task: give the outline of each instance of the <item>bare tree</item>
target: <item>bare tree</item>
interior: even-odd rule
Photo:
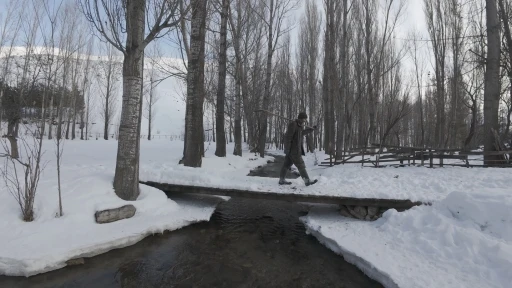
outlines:
[[[72,78],[74,62],[73,61],[73,55],[79,48],[80,43],[77,43],[76,34],[78,26],[78,19],[76,9],[72,3],[64,4],[62,11],[59,15],[60,25],[59,57],[62,62],[62,81],[61,94],[58,100],[58,108],[57,113],[58,117],[57,130],[57,138],[64,137],[64,134],[62,125],[67,122],[65,135],[66,139],[69,139],[69,123],[70,109],[73,105],[73,93],[68,90],[69,82],[74,80]],[[64,116],[69,120],[64,122]]]
[[[119,57],[114,47],[107,43],[105,49],[106,58],[98,63],[98,67],[96,77],[97,82],[99,86],[100,95],[102,99],[101,104],[102,109],[100,114],[104,121],[103,136],[105,140],[109,140],[109,131],[110,127],[113,123],[113,117],[115,116],[117,109],[117,94],[119,82],[121,76],[121,63],[119,63]]]
[[[436,115],[435,142],[437,147],[444,147],[445,129],[445,102],[446,98],[445,91],[445,80],[446,53],[448,38],[447,24],[448,12],[446,1],[442,0],[425,0],[425,11],[429,33],[431,38],[433,53],[434,51],[436,90]]]
[[[425,133],[423,101],[423,87],[424,65],[424,57],[421,53],[419,43],[419,32],[412,33],[412,43],[409,51],[412,57],[414,65],[415,78],[415,82],[417,90],[417,97],[416,101],[417,109],[416,125],[414,125],[414,130],[420,130],[420,137],[415,137],[415,145],[420,145],[422,148],[425,144]]]
[[[486,0],[486,15],[487,37],[487,56],[485,76],[484,95],[484,151],[494,151],[499,150],[499,139],[495,138],[499,127],[498,118],[500,92],[500,25],[496,0]],[[495,165],[498,157],[491,155],[484,155],[484,165]]]
[[[511,123],[512,109],[512,35],[510,25],[510,1],[506,8],[503,0],[498,0],[501,19],[503,23],[504,30],[504,34],[506,46],[506,50],[508,57],[509,62],[508,65],[505,65],[507,71],[509,83],[509,97],[508,101],[504,101],[508,104],[507,107],[506,126],[503,135],[504,138],[509,137],[510,127]]]
[[[88,135],[89,119],[91,112],[91,95],[90,91],[91,83],[91,64],[92,50],[94,46],[94,41],[92,37],[89,37],[87,41],[88,45],[87,46],[86,53],[85,66],[83,72],[82,78],[81,89],[82,89],[80,98],[83,99],[83,106],[80,110],[80,140],[88,140]],[[84,128],[85,130],[85,138],[84,135]]]
[[[25,47],[25,52],[22,58],[15,61],[14,65],[17,81],[18,93],[16,94],[3,95],[2,99],[7,123],[7,132],[4,137],[10,142],[11,147],[10,156],[17,159],[19,155],[17,139],[19,134],[19,127],[22,116],[22,109],[26,106],[25,99],[30,83],[30,73],[36,73],[36,69],[31,67],[34,59],[34,49],[38,27],[38,23],[34,18],[31,21],[23,22],[26,26],[22,27],[21,30],[25,37],[22,40]],[[22,16],[28,16],[27,14]]]
[[[119,197],[126,200],[136,200],[139,194],[139,169],[142,92],[144,49],[150,42],[167,34],[169,28],[175,27],[181,20],[179,5],[181,1],[173,0],[156,0],[152,1],[140,0],[133,0],[122,2],[103,0],[79,0],[81,8],[87,19],[94,27],[100,37],[108,42],[124,54],[123,69],[123,99],[120,123],[118,148],[114,184],[114,190]]]
[[[144,90],[143,89],[145,103],[143,116],[148,120],[148,140],[151,140],[152,132],[152,125],[156,116],[157,109],[156,104],[160,97],[157,92],[156,88],[158,84],[157,71],[153,65],[149,72],[149,80],[146,84]]]
[[[24,6],[26,8],[26,1],[23,1],[20,6],[18,1],[10,0],[5,12],[0,34],[0,57],[2,57],[2,66],[0,77],[0,134],[2,129],[4,110],[2,106],[4,91],[7,84],[7,77],[10,72],[10,66],[12,62],[12,54],[21,26],[23,17],[21,15]]]
[[[265,24],[267,31],[267,52],[266,67],[263,97],[261,104],[262,110],[268,110],[270,104],[271,94],[272,59],[278,43],[281,36],[289,30],[289,27],[284,27],[286,17],[288,13],[295,8],[297,3],[292,0],[267,0],[260,3],[264,8],[265,15],[260,14],[258,10],[254,10]],[[258,145],[260,157],[264,157],[267,134],[268,122],[267,115],[261,112],[259,120],[259,138]]]
[[[26,139],[22,139],[22,143],[23,151],[22,155],[17,158],[12,157],[12,153],[6,143],[2,141],[2,145],[5,152],[0,153],[0,158],[7,158],[0,172],[4,179],[6,187],[17,202],[20,207],[23,221],[30,222],[34,220],[34,202],[41,174],[45,165],[40,161],[43,154],[42,147],[42,134],[39,129],[39,133],[32,133],[35,135],[41,135],[37,137],[28,136],[33,139],[33,143],[29,143]],[[40,127],[44,128],[44,121],[42,121]]]
[[[235,62],[234,66],[235,94],[235,140],[234,155],[242,156],[242,134],[251,148],[256,146],[255,141],[257,137],[255,134],[255,127],[253,111],[244,107],[251,107],[251,100],[249,80],[250,54],[254,52],[255,43],[261,39],[252,36],[257,35],[257,31],[261,31],[260,26],[260,22],[254,21],[255,15],[251,11],[251,2],[244,0],[236,0],[234,6],[229,8],[228,18],[231,32],[231,40],[233,44]],[[245,126],[242,122],[242,113],[246,122]],[[241,129],[248,130],[248,138],[245,132]],[[258,82],[254,78],[253,82]]]
[[[304,83],[307,97],[304,100],[304,106],[308,106],[309,110],[309,116],[310,122],[318,121],[317,113],[318,107],[316,94],[318,78],[317,64],[319,56],[319,45],[320,31],[322,18],[316,1],[309,0],[305,2],[305,13],[301,20],[299,36],[299,40],[301,52],[301,57],[297,60],[304,66],[304,70],[301,74],[301,83]],[[313,151],[317,146],[317,142],[318,132],[315,130],[313,134],[308,134],[308,150]]]
[[[190,53],[188,61],[187,86],[186,114],[185,123],[185,144],[183,164],[190,167],[201,167],[203,152],[203,113],[204,91],[204,65],[207,5],[206,1],[196,0],[192,0],[191,5],[192,18],[191,22],[190,45]]]
[[[333,155],[335,151],[335,120],[335,101],[339,92],[338,77],[338,70],[336,65],[337,61],[336,53],[337,49],[336,42],[337,44],[337,21],[336,17],[341,5],[338,1],[326,0],[325,2],[326,20],[324,43],[324,58],[322,88],[323,88],[324,136],[324,149],[329,155]]]
[[[25,126],[29,140],[21,137],[21,153],[15,156],[12,150],[6,142],[2,140],[2,152],[0,152],[0,158],[5,158],[4,166],[0,170],[5,182],[5,186],[13,196],[19,205],[23,220],[29,222],[34,220],[34,202],[40,177],[45,165],[41,163],[41,158],[43,154],[42,144],[43,142],[43,132],[45,129],[45,122],[44,118],[46,106],[46,94],[43,93],[41,101],[41,117],[39,122],[34,126]],[[31,21],[27,21],[28,27],[25,31],[27,50],[33,49],[34,40],[37,28],[39,24],[40,10],[40,6],[36,5],[29,7],[27,2],[23,1],[20,10],[26,17],[19,17],[23,19],[31,19]],[[28,66],[32,66],[33,62],[28,62],[34,55],[27,53],[23,59],[23,64],[18,66],[22,69],[19,85],[29,82],[29,70]],[[32,69],[32,85],[36,81],[39,69],[36,67]],[[22,104],[23,87],[21,90],[17,100]],[[13,120],[8,117],[9,121]]]
[[[217,94],[217,100],[216,119],[217,125],[216,130],[217,138],[215,155],[219,157],[226,157],[226,145],[224,128],[225,130],[225,120],[224,110],[225,102],[226,78],[227,70],[226,72],[227,52],[227,31],[228,9],[230,5],[230,0],[222,0],[221,14],[220,36],[219,59]]]

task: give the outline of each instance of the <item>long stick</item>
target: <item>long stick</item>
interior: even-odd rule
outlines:
[[[291,119],[285,117],[271,112],[267,110],[259,109],[254,111],[255,112],[262,112],[276,116],[285,120],[291,121],[295,121]],[[313,127],[307,126],[303,126],[306,128],[314,129]]]

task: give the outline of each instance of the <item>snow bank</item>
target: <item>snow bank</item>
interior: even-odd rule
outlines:
[[[443,200],[431,206],[420,206],[401,213],[391,210],[387,211],[382,218],[374,222],[365,222],[348,219],[341,216],[335,211],[316,211],[302,218],[309,232],[334,251],[343,255],[346,260],[355,264],[371,277],[389,287],[511,287],[512,281],[512,212],[512,195],[509,189],[496,189],[480,193],[452,192]]]
[[[61,176],[63,211],[65,216],[58,218],[58,197],[56,167],[53,141],[44,141],[45,153],[42,160],[49,163],[42,175],[35,201],[35,221],[28,223],[22,221],[18,205],[6,188],[4,181],[0,178],[0,247],[0,275],[28,276],[64,267],[67,260],[80,257],[90,257],[117,248],[129,246],[152,234],[170,230],[174,230],[199,221],[208,221],[215,208],[215,204],[197,204],[177,202],[170,199],[160,190],[141,185],[141,193],[137,201],[123,201],[116,196],[112,189],[117,145],[116,141],[93,140],[85,141],[76,140],[65,142]],[[146,167],[160,163],[168,162],[176,164],[182,152],[183,142],[159,141],[141,141],[141,165]],[[107,224],[96,224],[94,214],[98,210],[119,207],[131,203],[137,208],[136,214],[131,218]],[[5,159],[0,159],[2,166]]]
[[[314,154],[310,153],[305,157],[306,165],[311,178],[316,178],[320,181],[312,186],[306,187],[301,179],[291,180],[294,185],[288,186],[277,186],[277,179],[258,177],[245,177],[252,166],[265,164],[270,157],[262,158],[253,154],[246,154],[241,158],[230,155],[225,159],[219,159],[212,155],[206,157],[203,161],[203,166],[209,169],[208,174],[200,173],[197,169],[174,165],[181,158],[174,159],[175,162],[163,162],[159,164],[141,167],[141,180],[173,184],[205,186],[230,189],[245,189],[264,192],[269,191],[293,194],[326,195],[364,198],[407,199],[414,201],[433,202],[441,200],[454,191],[477,192],[492,188],[507,189],[512,186],[512,178],[508,169],[496,168],[477,168],[447,167],[434,169],[423,167],[380,168],[362,167],[357,164],[338,165],[333,167],[314,166]],[[317,152],[318,162],[324,161],[326,155],[322,152]],[[271,151],[269,153],[282,154],[282,151]]]
[[[278,187],[277,183],[277,179],[258,177],[249,177],[247,176],[251,169],[267,164],[267,161],[273,161],[274,157],[268,156],[262,158],[245,150],[242,157],[235,156],[228,152],[226,157],[216,157],[211,150],[211,154],[207,152],[202,161],[202,168],[197,168],[187,167],[177,164],[181,158],[181,154],[170,161],[163,161],[156,159],[147,165],[144,162],[140,169],[140,179],[143,181],[150,181],[173,184],[184,185],[202,186],[224,188],[258,190],[265,189],[265,186],[268,190]],[[228,151],[233,151],[229,148]]]

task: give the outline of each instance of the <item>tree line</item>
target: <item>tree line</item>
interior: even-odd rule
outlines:
[[[258,108],[293,119],[299,111],[308,111],[310,123],[321,124],[320,129],[307,140],[309,150],[321,149],[339,159],[346,150],[385,144],[431,148],[469,150],[484,146],[487,152],[511,146],[510,117],[512,113],[510,63],[510,1],[504,0],[432,0],[424,0],[421,7],[427,31],[402,26],[407,12],[407,1],[401,0],[365,1],[355,0],[292,1],[288,0],[273,0],[261,1],[239,0],[223,1],[209,1],[205,41],[206,45],[205,98],[206,104],[216,116],[211,122],[217,135],[216,155],[225,156],[225,138],[235,142],[235,148],[244,141],[262,156],[267,146],[281,147],[286,123],[269,113],[254,113]],[[292,24],[292,15],[297,15],[297,9],[302,4],[303,10],[298,21]],[[294,46],[290,33],[292,26],[298,31]],[[487,161],[496,156],[485,155]]]
[[[424,0],[422,5],[427,31],[412,31],[404,37],[402,23],[407,12],[405,0],[209,0],[131,0],[127,1],[77,0],[76,17],[65,17],[71,23],[84,18],[94,35],[119,56],[122,97],[114,189],[121,198],[134,201],[138,195],[138,173],[142,116],[154,117],[144,111],[145,94],[151,94],[153,84],[145,86],[144,62],[151,46],[158,44],[177,53],[179,65],[159,68],[164,77],[178,77],[186,87],[184,97],[186,106],[182,163],[186,166],[200,167],[204,153],[205,129],[214,133],[217,157],[225,157],[228,152],[241,156],[243,141],[262,157],[269,146],[281,147],[287,122],[272,113],[292,119],[301,111],[308,111],[310,124],[320,124],[319,129],[307,139],[308,150],[321,149],[338,158],[350,148],[387,144],[468,150],[483,145],[486,151],[493,151],[510,142],[510,117],[512,109],[511,67],[512,43],[509,22],[511,12],[509,0]],[[46,49],[63,53],[62,58],[48,57],[42,61],[43,79],[49,88],[55,81],[87,91],[88,73],[74,73],[74,61],[61,61],[60,69],[69,73],[56,73],[53,63],[63,59],[72,59],[80,48],[83,55],[90,55],[84,45],[74,45],[70,43],[90,43],[89,33],[71,33],[71,24],[57,25],[62,20],[42,1],[47,24],[43,38]],[[10,23],[17,23],[28,32],[30,26],[14,17]],[[234,151],[226,151],[226,142],[234,141]],[[304,10],[296,22],[293,17],[301,6]],[[73,41],[59,41],[67,38],[55,36],[68,34]],[[102,110],[107,111],[112,107],[107,100]],[[105,69],[101,79],[106,80],[109,71]],[[20,79],[29,78],[29,72],[21,74]],[[53,100],[48,100],[51,115]],[[210,127],[204,128],[205,121],[211,123]],[[297,31],[297,37],[292,37],[291,31]],[[107,95],[110,91],[107,87],[102,94]],[[208,111],[212,119],[204,119]]]

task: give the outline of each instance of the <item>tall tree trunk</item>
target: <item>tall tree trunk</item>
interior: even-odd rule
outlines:
[[[148,138],[146,139],[151,140],[152,122],[151,118],[152,116],[152,109],[151,106],[148,112]]]
[[[478,110],[476,101],[474,101],[472,106],[471,109],[471,122],[469,132],[464,142],[464,150],[465,150],[469,151],[471,142],[475,134],[477,123],[477,112]]]
[[[17,136],[17,131],[16,127],[18,120],[14,119],[9,119],[8,121],[8,125],[6,138],[9,140],[11,148],[10,155],[11,158],[18,159],[19,157],[19,152],[17,140],[18,134]]]
[[[149,98],[148,105],[148,135],[147,139],[150,140],[152,139],[152,122],[154,102],[154,82],[153,75],[151,75],[150,84]]]
[[[233,112],[232,105],[231,103],[229,106],[229,143],[232,143],[233,141],[233,121],[232,121],[233,119],[232,110]]]
[[[216,106],[212,105],[212,128],[213,142],[216,142],[216,134],[215,132],[216,130],[215,115],[216,117],[215,112],[215,107]]]
[[[339,101],[337,123],[336,155],[336,159],[340,159],[344,149],[343,145],[345,133],[346,115],[347,114],[342,112],[345,111],[345,107],[347,99],[348,70],[348,66],[346,62],[348,49],[347,48],[348,43],[347,39],[348,35],[347,27],[348,13],[347,0],[343,0],[343,8],[342,31],[342,38],[340,50],[341,76],[341,86],[339,90]]]
[[[66,108],[66,112],[67,116],[66,114],[67,119],[66,130],[66,134],[65,139],[69,139],[70,126],[71,122],[71,115],[69,115],[69,108]]]
[[[237,1],[236,5],[237,13],[237,19],[236,26],[233,22],[231,14],[228,14],[232,28],[233,38],[233,44],[235,52],[235,69],[236,67],[235,76],[235,124],[235,145],[233,155],[242,156],[242,133],[244,138],[244,142],[247,142],[245,124],[245,116],[244,119],[244,123],[242,123],[242,115],[241,106],[243,97],[242,94],[247,93],[246,89],[247,85],[245,85],[243,80],[245,71],[241,58],[242,58],[240,45],[242,28],[241,29],[242,21],[242,16],[241,1]],[[242,131],[242,126],[243,128],[243,134]]]
[[[63,110],[65,95],[67,83],[68,65],[68,63],[64,63],[63,79],[63,83],[62,92],[60,96],[58,108],[58,118],[57,135],[57,139],[61,139],[63,135],[62,130],[63,114]]]
[[[245,117],[242,117],[242,126],[243,130],[242,135],[243,133],[243,139],[244,143],[247,143],[246,125]]]
[[[509,20],[507,12],[509,12],[505,8],[503,0],[499,0],[499,6],[501,13],[501,18],[503,22],[504,31],[504,35],[506,39],[507,46],[507,50],[510,61],[512,61],[512,35],[509,24]],[[510,102],[507,113],[506,124],[505,131],[503,135],[504,139],[508,138],[509,136],[511,120],[510,119],[512,112],[512,108],[509,106],[512,106],[512,84],[509,89],[510,97]],[[512,67],[510,67],[508,73],[509,82],[512,83]]]
[[[226,56],[227,46],[226,42],[227,36],[227,25],[229,2],[228,0],[222,0],[221,22],[220,33],[219,65],[218,76],[217,103],[216,115],[217,129],[217,138],[215,155],[219,157],[226,157],[226,146],[224,130],[225,124],[225,113],[224,109],[225,103],[226,77],[227,69],[226,70],[227,54]]]
[[[235,145],[233,154],[238,156],[242,156],[242,143],[241,110],[241,78],[240,80],[242,72],[241,69],[242,64],[238,56],[235,60],[236,71],[235,75],[236,79],[235,84],[235,129]]]
[[[114,189],[116,194],[121,198],[125,200],[136,200],[139,195],[139,173],[140,141],[141,103],[143,76],[143,63],[144,51],[143,46],[145,22],[145,7],[146,1],[142,0],[127,1],[126,10],[126,33],[127,31],[126,48],[123,64],[123,94],[122,109],[119,130],[119,136],[114,183]]]
[[[369,111],[369,127],[364,144],[364,146],[368,145],[369,140],[371,142],[375,141],[376,129],[376,109],[377,103],[374,91],[374,86],[372,80],[372,66],[371,62],[372,58],[371,41],[372,34],[371,28],[372,18],[370,12],[370,3],[368,2],[365,7],[365,41],[366,63],[366,74],[368,99]]]
[[[329,123],[328,118],[329,112],[329,95],[330,93],[328,72],[330,68],[328,63],[330,56],[330,47],[329,30],[326,26],[324,41],[324,53],[322,85],[323,101],[323,114],[324,114],[323,118],[324,122],[323,124],[324,135],[323,148],[327,154],[331,153],[330,148],[328,145],[329,141]],[[331,5],[329,0],[326,4],[328,10]],[[330,25],[329,23],[329,19],[328,17],[326,25]]]
[[[105,115],[104,120],[104,137],[103,135],[104,140],[108,140],[108,127],[110,120],[110,116],[108,111],[109,109],[108,97],[107,95],[107,99],[105,105],[105,112],[104,110]],[[108,95],[108,91],[107,94]]]
[[[497,151],[496,143],[500,140],[494,137],[494,132],[497,132],[499,128],[498,116],[499,110],[500,88],[500,77],[499,73],[500,67],[500,24],[498,16],[498,12],[495,0],[486,0],[486,14],[487,36],[487,58],[485,76],[484,99],[484,151]],[[484,155],[484,164],[489,165],[498,164],[494,161],[500,158],[492,155]]]
[[[85,127],[84,118],[84,110],[82,110],[80,114],[80,140],[84,140],[84,125]]]
[[[273,37],[274,7],[274,0],[270,0],[269,9],[268,31],[266,73],[263,98],[262,105],[263,110],[268,110],[269,106],[270,97],[271,89],[270,85],[271,83],[272,67],[273,47],[274,35]],[[264,158],[265,146],[266,142],[267,130],[268,121],[266,113],[260,113],[260,122],[259,147],[259,151],[260,157]]]
[[[73,113],[72,124],[72,128],[71,137],[73,141],[76,137],[76,123],[77,119],[75,111]]]
[[[204,90],[204,69],[206,18],[207,10],[207,1],[201,0],[192,0],[191,5],[192,13],[190,43],[190,57],[188,61],[187,86],[186,117],[185,122],[186,130],[185,141],[186,143],[183,164],[190,167],[201,167],[203,150],[203,112]],[[220,141],[219,136],[217,136],[217,141]]]
[[[53,138],[52,134],[54,111],[54,95],[53,88],[50,93],[49,106],[49,115],[48,140],[50,140]]]
[[[87,102],[87,108],[86,106],[87,111],[85,117],[85,140],[89,140],[89,129],[88,131],[89,125],[90,107],[90,98],[91,98],[89,94],[88,93]],[[91,91],[87,92],[90,93],[90,92]]]

